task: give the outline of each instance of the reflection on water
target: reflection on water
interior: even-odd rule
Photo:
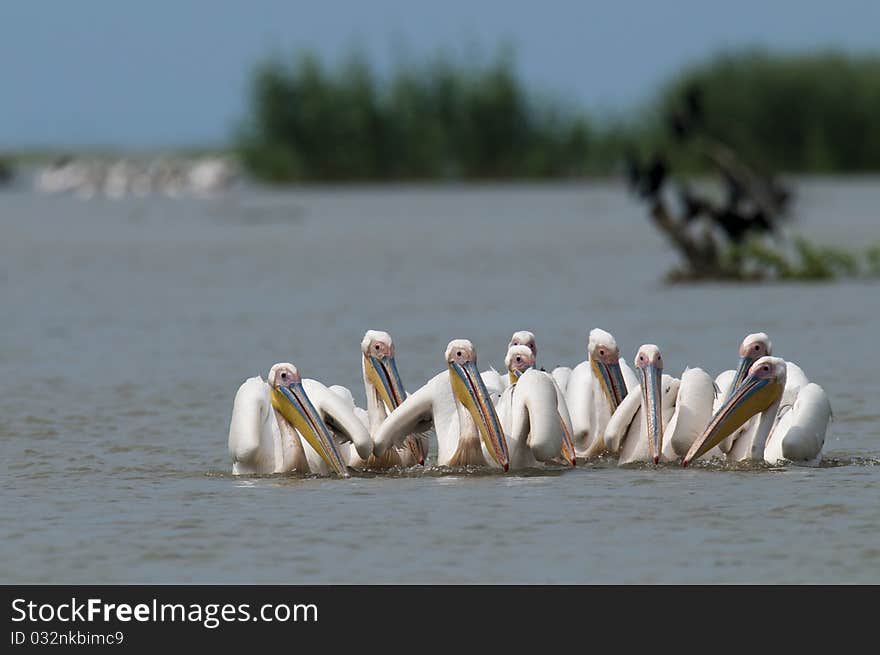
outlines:
[[[80,201],[12,193],[0,194],[0,282],[3,294],[0,340],[0,439],[5,469],[0,579],[7,582],[733,582],[880,581],[880,466],[874,338],[877,322],[876,285],[864,282],[811,285],[665,287],[656,281],[675,256],[646,225],[642,209],[614,185],[244,190],[213,200]],[[715,465],[617,467],[613,461],[514,473],[438,468],[356,473],[350,481],[291,475],[238,478],[229,475],[226,435],[233,396],[240,382],[280,361],[294,361],[306,375],[348,386],[363,396],[358,345],[367,327],[393,332],[402,379],[411,391],[443,367],[442,350],[453,336],[474,340],[482,367],[501,366],[509,335],[518,328],[536,331],[544,367],[583,360],[587,329],[598,326],[614,332],[628,359],[644,341],[661,344],[670,373],[699,365],[714,373],[734,365],[741,336],[760,329],[769,333],[779,354],[796,361],[829,392],[835,412],[821,469]],[[852,181],[812,180],[799,185],[802,232],[858,248],[880,238],[875,222],[880,188],[872,178]]]

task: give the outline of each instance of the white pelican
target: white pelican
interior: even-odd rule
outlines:
[[[389,414],[401,404],[407,395],[397,369],[395,357],[395,348],[391,335],[383,331],[367,330],[361,344],[363,377],[365,389],[367,410],[356,412],[368,429],[371,435],[375,436],[379,428]],[[423,466],[427,456],[429,443],[427,434],[422,433],[408,435],[401,446],[389,448],[381,458],[373,455],[366,461],[357,461],[354,457],[348,462],[352,467],[385,468],[396,466],[410,467],[418,464]]]
[[[637,388],[633,388],[614,413],[605,428],[604,439],[607,451],[618,454],[620,465],[638,462],[674,461],[683,456],[711,417],[715,391],[712,379],[701,368],[686,369],[680,380],[663,373],[663,359],[659,348],[653,344],[645,344],[638,351],[634,362],[641,381]]]
[[[192,192],[201,196],[207,196],[227,188],[234,182],[237,173],[236,166],[230,159],[222,157],[210,157],[193,162],[187,174],[187,181]]]
[[[523,346],[528,348],[531,352],[536,361],[537,357],[537,348],[535,335],[531,331],[521,330],[513,333],[513,334],[508,345],[508,349],[513,346]]]
[[[481,376],[493,400],[494,405],[498,402],[502,393],[512,383],[509,375],[505,376],[498,372],[495,368],[490,366],[489,370],[481,372]],[[514,345],[528,345],[536,357],[537,352],[534,334],[528,331],[518,331],[513,334],[507,348]]]
[[[294,470],[305,473],[328,474],[332,471],[343,477],[349,476],[340,441],[350,441],[360,457],[368,458],[372,450],[372,443],[366,430],[340,397],[316,380],[302,379],[293,364],[282,363],[272,366],[266,383],[258,377],[247,379],[236,393],[229,430],[228,445],[233,464],[233,474],[281,473]]]
[[[434,428],[438,443],[438,465],[445,466],[484,465],[494,461],[507,472],[510,462],[507,444],[493,403],[477,368],[476,350],[469,340],[459,339],[450,342],[445,353],[447,369],[435,376],[422,387],[406,398],[383,422],[374,438],[374,454],[380,458],[392,445],[401,446],[408,435]]]
[[[539,461],[547,461],[561,457],[572,466],[576,466],[576,456],[571,437],[572,430],[570,419],[563,395],[552,376],[535,368],[535,349],[522,345],[511,345],[504,360],[510,376],[511,384],[503,393],[496,407],[510,449],[511,467],[520,468],[532,467]]]
[[[786,369],[785,384],[779,410],[769,436],[764,444],[763,459],[769,463],[774,464],[784,461],[810,466],[819,465],[827,426],[831,413],[830,404],[822,388],[810,382],[801,367],[790,361],[785,361]],[[746,336],[739,348],[740,362],[736,372],[726,371],[719,376],[717,381],[721,389],[725,390],[724,399],[728,399],[741,384],[752,364],[760,357],[772,354],[772,343],[766,333],[754,333]],[[719,445],[730,461],[760,460],[758,453],[758,428],[761,417],[756,414]],[[799,403],[800,394],[805,391],[806,395]],[[789,456],[783,453],[783,443]],[[798,412],[790,414],[796,406]]]
[[[747,448],[744,459],[755,461],[763,461],[766,442],[774,425],[781,402],[786,380],[786,362],[780,358],[764,355],[752,364],[741,384],[736,387],[693,444],[682,461],[682,466],[687,466],[690,462],[706,453],[733,433],[754,416],[761,414],[753,434],[742,435],[733,446],[735,450],[739,441],[747,437]]]
[[[508,353],[505,359],[505,365],[508,370],[509,378],[509,384],[515,384],[516,380],[523,371],[530,367],[537,368],[537,347],[536,338],[533,332],[526,330],[521,330],[513,333],[508,346]],[[577,464],[572,438],[572,427],[565,400],[564,389],[557,381],[557,372],[563,367],[558,367],[551,375],[556,386],[560,419],[563,429],[562,458],[573,466]],[[519,352],[521,359],[515,355],[511,359],[511,350],[516,347],[527,348],[531,355],[531,366],[526,365],[525,353]],[[567,376],[564,380],[567,384]],[[570,369],[566,369],[570,374]]]
[[[620,352],[615,339],[609,332],[596,328],[589,333],[588,346],[588,359],[575,367],[570,374],[565,393],[565,400],[571,419],[573,431],[572,436],[578,457],[598,457],[605,452],[604,431],[611,416],[626,396],[628,390],[638,385],[637,377],[620,357]]]

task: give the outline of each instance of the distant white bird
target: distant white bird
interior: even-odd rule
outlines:
[[[340,446],[345,442],[352,442],[359,456],[368,458],[372,450],[372,442],[367,431],[339,396],[317,381],[301,378],[293,364],[283,363],[272,366],[266,383],[259,377],[250,378],[241,385],[235,397],[229,431],[228,444],[234,474],[256,474],[295,471],[306,473],[328,474],[332,471],[343,477],[350,476]]]
[[[227,158],[219,157],[210,157],[195,162],[188,171],[188,181],[191,191],[198,195],[210,195],[229,187],[235,179],[237,172],[236,167],[232,161]]]

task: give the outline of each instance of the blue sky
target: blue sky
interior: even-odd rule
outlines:
[[[388,70],[402,49],[413,57],[443,48],[460,54],[475,46],[489,54],[502,42],[515,45],[520,71],[536,89],[574,98],[596,113],[629,106],[648,96],[666,76],[686,64],[722,48],[761,46],[783,50],[833,47],[857,52],[880,48],[880,3],[876,0],[839,0],[823,3],[789,0],[667,0],[663,2],[449,0],[429,2],[385,0],[303,2],[274,0],[235,2],[195,0],[153,0],[146,2],[115,0],[3,0],[0,10],[0,149],[34,146],[84,146],[154,147],[221,143],[244,112],[248,73],[256,62],[269,53],[308,49],[335,61],[355,47],[368,52],[381,70]]]

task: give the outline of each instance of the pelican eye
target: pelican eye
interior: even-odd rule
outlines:
[[[457,357],[461,357],[462,355],[461,351],[458,351],[456,354]]]

